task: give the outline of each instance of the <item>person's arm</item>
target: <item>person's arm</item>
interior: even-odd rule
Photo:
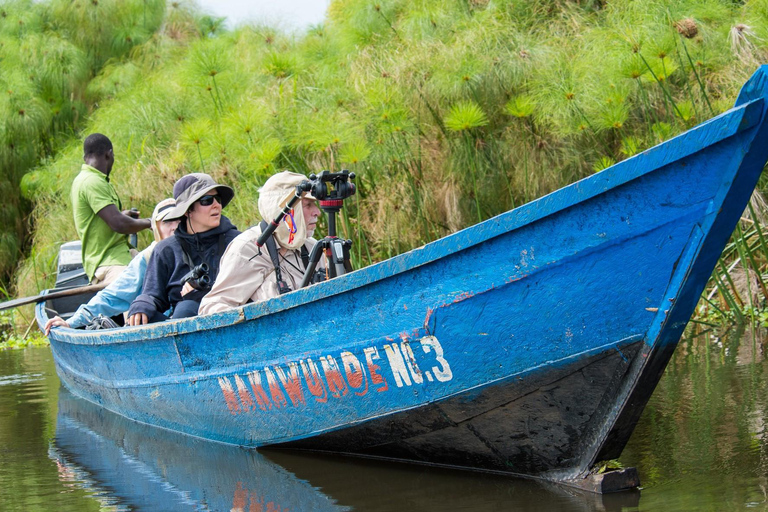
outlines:
[[[69,319],[68,321],[63,324],[59,323],[55,323],[51,325],[69,327],[75,329],[88,325],[94,316],[90,311],[89,308],[92,302],[96,301],[99,294],[97,294],[87,304],[81,305]],[[46,323],[46,328],[49,326]]]
[[[268,268],[263,257],[257,256],[256,245],[251,239],[234,240],[227,248],[221,260],[219,272],[211,291],[202,299],[199,311],[200,315],[210,314],[241,306],[247,303],[264,283]]]
[[[111,317],[128,311],[132,302],[141,293],[147,266],[147,262],[142,252],[136,256],[119,276],[87,304],[88,311],[94,316],[100,314]]]
[[[114,204],[110,204],[97,211],[98,216],[105,221],[112,230],[121,234],[133,234],[151,227],[150,219],[135,219],[120,212]]]
[[[95,213],[114,231],[120,234],[132,234],[151,227],[149,219],[137,219],[120,212],[117,207],[118,202],[115,192],[111,185],[102,179],[91,176],[83,183],[78,192],[79,196],[90,208]]]
[[[163,247],[159,245],[154,250],[147,265],[146,272],[144,278],[142,293],[136,297],[131,304],[128,314],[128,325],[145,325],[156,311],[164,312],[170,308],[170,302],[167,293],[167,286],[174,270],[173,266],[175,261],[172,248],[167,246]]]

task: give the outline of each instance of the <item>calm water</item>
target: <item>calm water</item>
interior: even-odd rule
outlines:
[[[49,348],[0,352],[0,511],[195,510],[282,512],[286,511],[395,510],[556,510],[560,511],[661,510],[768,510],[768,362],[765,357],[768,342],[763,335],[734,333],[726,340],[706,334],[682,342],[621,458],[622,463],[638,467],[643,485],[642,491],[599,497],[563,488],[507,478],[338,457],[306,456],[287,452],[251,451],[206,442],[135,424],[75,398],[59,388]]]

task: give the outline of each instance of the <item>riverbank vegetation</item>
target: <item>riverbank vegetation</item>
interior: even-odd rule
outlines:
[[[94,104],[87,91],[88,82],[100,74],[106,62],[123,57],[135,46],[143,43],[163,22],[165,5],[157,0],[112,3],[96,8],[98,2],[73,2],[58,0],[42,3],[25,0],[13,0],[0,3],[0,60],[2,67],[0,83],[0,164],[3,170],[0,185],[4,198],[0,211],[0,285],[7,289],[18,260],[28,252],[28,216],[32,208],[28,198],[17,193],[24,173],[42,163],[55,158],[58,152],[87,121]]]
[[[347,168],[357,173],[358,194],[344,207],[341,231],[354,241],[353,261],[357,267],[398,254],[534,199],[631,156],[731,107],[740,87],[760,63],[768,62],[768,1],[757,0],[734,3],[715,0],[629,2],[529,0],[487,1],[333,0],[324,23],[294,36],[268,26],[245,26],[231,30],[184,2],[94,0],[69,2],[78,6],[72,15],[56,0],[39,4],[17,2],[18,10],[2,20],[2,52],[18,64],[18,81],[27,88],[38,119],[26,162],[12,180],[32,209],[32,241],[14,275],[17,294],[32,294],[53,283],[58,245],[76,237],[67,193],[81,163],[81,137],[90,132],[106,133],[115,143],[116,165],[112,179],[124,203],[148,214],[182,174],[201,170],[233,186],[238,194],[225,213],[242,229],[259,221],[256,204],[258,186],[279,168],[303,172]],[[766,185],[762,182],[755,199],[727,249],[698,310],[699,320],[714,323],[729,319],[758,318],[768,294],[765,280],[768,251],[764,203],[758,200]],[[35,38],[58,37],[77,67],[60,60],[52,77],[66,77],[47,97],[41,92],[39,66],[29,66],[21,50],[30,36],[16,28],[23,17],[41,14]],[[108,19],[98,37],[83,20]],[[54,125],[56,102],[69,118]],[[102,13],[111,10],[123,15],[114,21]]]

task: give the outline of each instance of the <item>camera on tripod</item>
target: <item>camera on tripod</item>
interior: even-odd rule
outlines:
[[[298,186],[302,191],[309,192],[319,201],[320,208],[327,214],[328,228],[328,236],[317,242],[310,255],[310,263],[306,271],[300,287],[304,287],[311,283],[315,283],[342,275],[352,271],[350,252],[353,240],[343,240],[337,237],[336,222],[336,214],[340,212],[343,205],[343,200],[355,194],[357,188],[350,180],[355,179],[355,174],[347,170],[333,173],[324,169],[319,175],[310,174],[309,179]],[[315,272],[316,265],[319,261],[321,253],[325,254],[328,267],[326,276],[321,272]]]
[[[196,290],[205,291],[209,290],[211,287],[211,280],[209,274],[209,266],[205,263],[201,263],[195,267],[183,277],[181,281],[182,285],[185,283],[189,283],[192,288]]]
[[[333,173],[324,169],[320,174],[310,174],[309,179],[301,184],[300,186],[304,192],[310,192],[320,203],[321,208],[336,205],[324,205],[323,202],[334,201],[341,201],[355,194],[356,190],[354,183],[348,181],[355,178],[355,174],[347,170]]]
[[[327,214],[328,228],[328,236],[317,242],[309,255],[304,276],[299,288],[352,272],[350,253],[352,240],[338,239],[336,229],[336,214],[340,212],[345,199],[355,194],[357,188],[351,181],[356,175],[348,170],[333,172],[325,170],[317,174],[310,174],[309,179],[301,182],[296,188],[294,196],[287,202],[278,216],[268,224],[262,220],[262,233],[255,242],[260,251],[286,216],[308,191],[319,203],[320,208]],[[272,257],[280,294],[291,291],[282,281],[279,264],[276,257]],[[329,268],[315,272],[322,254],[325,254]]]

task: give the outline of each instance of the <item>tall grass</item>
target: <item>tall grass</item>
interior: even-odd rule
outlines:
[[[89,112],[101,94],[89,94],[89,83],[108,61],[112,67],[135,47],[147,41],[162,22],[165,4],[158,0],[107,0],[102,2],[54,0],[44,3],[27,0],[10,0],[0,4],[0,61],[2,65],[0,81],[0,164],[3,170],[0,181],[3,200],[0,209],[0,282],[8,282],[19,258],[28,253],[31,204],[28,200],[32,195],[22,196],[20,186],[23,175],[32,168],[55,158],[59,150],[87,120]]]
[[[113,181],[124,203],[149,212],[155,202],[170,194],[173,182],[184,173],[203,170],[232,185],[238,193],[226,212],[243,229],[259,221],[256,203],[258,185],[279,168],[305,173],[349,168],[358,174],[359,195],[346,206],[340,227],[354,241],[353,260],[356,267],[397,254],[531,200],[640,152],[731,106],[741,85],[760,61],[767,61],[768,13],[761,0],[731,3],[717,1],[583,2],[516,1],[333,0],[325,22],[300,35],[289,35],[267,26],[248,26],[228,31],[184,5],[170,4],[160,29],[145,29],[142,9],[107,42],[93,34],[73,34],[86,70],[95,75],[82,92],[100,108],[77,110],[83,132],[100,131],[115,142],[117,161]],[[27,198],[34,201],[34,254],[46,254],[75,236],[67,193],[80,161],[78,136],[68,142],[56,141],[56,153],[21,181]],[[742,310],[756,291],[762,292],[767,236],[752,220],[736,238],[711,286],[709,301],[723,311]],[[28,278],[34,274],[49,284],[54,268],[48,257],[29,258],[16,275],[19,288],[34,293],[41,284]],[[745,296],[734,276],[736,258],[761,275]],[[104,48],[120,51],[128,37],[135,44],[122,58],[105,59]],[[93,10],[86,6],[72,16],[88,27]]]

